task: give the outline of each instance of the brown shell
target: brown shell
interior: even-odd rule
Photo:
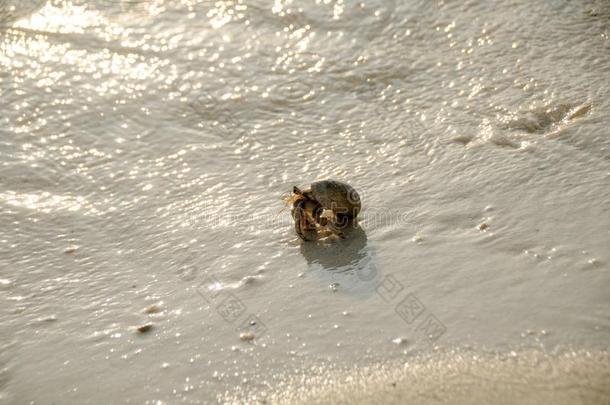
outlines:
[[[343,216],[350,218],[356,218],[361,209],[361,203],[360,196],[352,186],[342,182],[334,180],[324,180],[312,183],[310,189],[303,192],[304,195],[309,195],[313,199],[322,205],[324,209],[332,210],[338,217]]]

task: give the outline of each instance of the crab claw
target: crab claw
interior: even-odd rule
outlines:
[[[301,200],[296,203],[292,211],[292,214],[295,221],[295,231],[300,238],[306,241],[313,241],[318,239],[318,232],[316,226],[315,220],[308,211],[312,208],[311,205],[315,205],[311,200]]]

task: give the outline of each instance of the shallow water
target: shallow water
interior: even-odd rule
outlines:
[[[280,379],[297,379],[311,368],[387,364],[454,347],[505,352],[534,347],[546,356],[562,350],[607,350],[610,336],[610,136],[610,47],[609,36],[610,7],[606,1],[504,2],[346,1],[178,1],[0,1],[0,399],[9,403],[212,402],[228,393],[284,392]],[[364,208],[359,228],[340,243],[301,244],[280,198],[294,186],[325,178],[345,179],[361,193]],[[135,329],[149,322],[153,329],[141,334]],[[583,391],[596,391],[595,382],[580,385]],[[253,341],[240,341],[240,333],[252,333]]]

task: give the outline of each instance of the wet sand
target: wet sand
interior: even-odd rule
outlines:
[[[357,1],[178,0],[84,1],[0,0],[0,396],[7,404],[175,404],[208,404],[230,398],[241,403],[260,393],[273,402],[403,402],[606,403],[610,330],[610,102],[609,1],[496,1],[365,0]],[[302,244],[280,197],[297,186],[328,178],[349,182],[363,198],[359,225],[345,241]]]
[[[610,355],[606,352],[567,351],[560,354],[550,354],[535,350],[526,350],[518,352],[500,353],[462,351],[440,352],[414,357],[401,365],[374,366],[352,370],[312,369],[297,378],[288,379],[271,390],[245,396],[254,403],[289,404],[469,404],[552,404],[565,405],[605,404],[610,402]]]

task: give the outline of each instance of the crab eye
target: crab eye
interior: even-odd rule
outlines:
[[[312,211],[312,214],[316,221],[319,221],[324,209],[323,208],[321,205],[317,205]]]

